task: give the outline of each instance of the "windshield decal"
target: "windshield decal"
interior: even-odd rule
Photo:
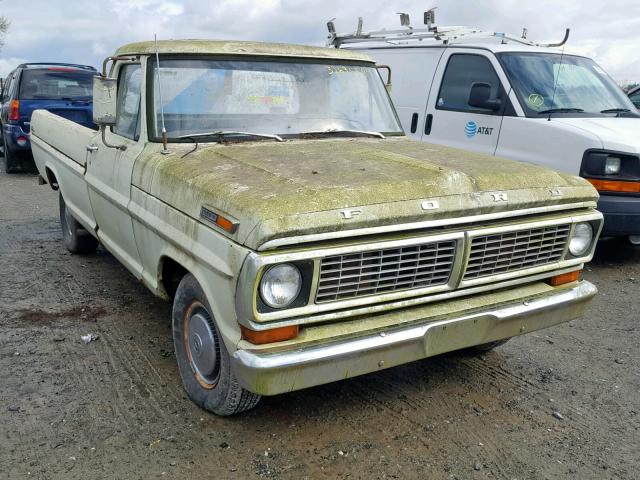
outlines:
[[[530,107],[534,109],[538,109],[544,106],[545,102],[544,98],[541,94],[535,93],[531,93],[527,98],[527,102],[530,106]]]

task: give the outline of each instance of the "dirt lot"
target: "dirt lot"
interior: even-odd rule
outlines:
[[[231,419],[216,418],[193,405],[183,393],[173,355],[169,323],[171,305],[152,296],[104,250],[87,257],[68,255],[61,242],[56,194],[47,187],[38,187],[34,176],[0,174],[0,479],[288,478],[553,479],[636,479],[640,470],[640,297],[640,251],[614,241],[603,242],[586,276],[602,290],[585,319],[517,339],[493,352],[477,358],[461,355],[449,355],[314,389],[266,399],[253,411]],[[99,335],[99,340],[85,345],[79,337],[89,333]]]

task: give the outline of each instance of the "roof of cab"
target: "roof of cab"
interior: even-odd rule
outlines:
[[[163,54],[227,55],[236,56],[240,55],[253,56],[303,58],[318,58],[323,59],[374,62],[368,55],[358,52],[333,48],[319,47],[279,43],[266,43],[246,41],[227,41],[205,40],[195,39],[197,40],[166,40],[158,41],[158,53]],[[116,56],[125,55],[143,55],[156,53],[156,43],[151,41],[127,44],[121,47],[116,51]]]

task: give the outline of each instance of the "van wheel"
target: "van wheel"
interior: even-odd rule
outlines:
[[[220,335],[206,298],[199,284],[193,275],[188,274],[183,277],[178,287],[173,304],[173,335],[176,358],[183,385],[190,398],[202,408],[221,416],[233,415],[253,408],[260,401],[260,396],[248,391],[241,387],[231,369],[229,354]]]
[[[3,143],[4,156],[5,168],[5,173],[17,173],[21,171],[19,160],[16,154],[10,150],[4,136],[4,132],[2,133]]]
[[[74,254],[80,254],[95,253],[99,243],[97,239],[91,235],[88,231],[84,229],[67,208],[61,192],[59,198],[60,219],[63,236],[63,242],[68,251]]]

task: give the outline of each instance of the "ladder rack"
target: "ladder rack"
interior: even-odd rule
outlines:
[[[425,13],[425,22],[428,28],[413,28],[410,24],[408,14],[401,13],[401,23],[404,28],[393,30],[382,29],[377,31],[363,32],[363,19],[359,16],[357,29],[354,33],[340,34],[336,32],[334,20],[329,21],[327,25],[329,32],[327,46],[338,48],[345,44],[372,42],[380,42],[394,44],[400,42],[430,40],[440,41],[445,45],[457,41],[471,39],[500,39],[504,43],[510,41],[530,46],[543,47],[559,47],[565,44],[569,37],[570,29],[566,29],[565,36],[561,42],[553,43],[539,43],[526,39],[527,30],[525,28],[521,37],[503,32],[490,32],[475,28],[460,26],[453,26],[439,27],[433,23],[434,17],[433,9]]]

